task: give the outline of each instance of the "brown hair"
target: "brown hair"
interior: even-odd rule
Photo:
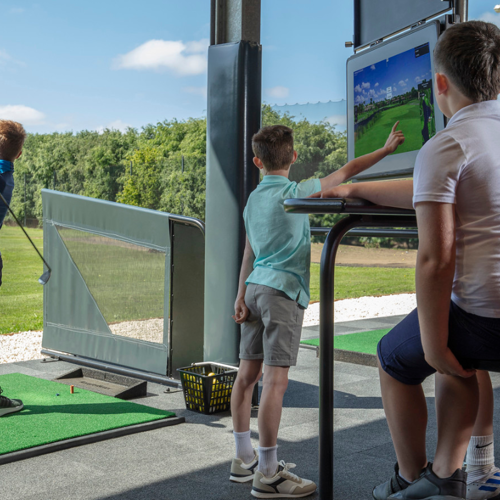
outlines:
[[[292,129],[283,125],[266,126],[259,130],[252,138],[252,148],[255,156],[259,158],[265,166],[266,170],[270,171],[279,170],[287,168],[291,165],[293,158],[294,146],[293,133]]]
[[[443,72],[458,88],[463,94],[474,102],[478,102],[496,99],[500,89],[500,29],[494,24],[481,21],[471,21],[454,25],[445,31],[443,35],[439,38],[434,50],[434,59],[437,72]]]
[[[10,120],[0,120],[0,159],[10,161],[14,161],[21,151],[26,137],[26,132],[21,124]]]

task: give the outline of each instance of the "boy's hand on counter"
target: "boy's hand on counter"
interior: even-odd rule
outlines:
[[[338,186],[322,191],[313,194],[308,198],[346,198],[350,197],[350,184]]]
[[[387,150],[388,154],[394,153],[398,146],[404,143],[405,139],[403,132],[396,130],[399,124],[398,120],[394,125],[384,147]]]
[[[235,309],[235,313],[232,317],[237,324],[241,324],[245,322],[249,315],[249,310],[246,305],[244,299],[236,299],[234,307]]]

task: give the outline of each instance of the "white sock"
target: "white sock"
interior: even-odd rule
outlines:
[[[472,436],[469,443],[466,458],[467,484],[478,481],[486,477],[494,463],[494,450],[493,435],[487,436]]]
[[[246,464],[250,463],[254,459],[255,453],[251,441],[250,437],[251,431],[249,430],[244,432],[237,432],[233,431],[236,447],[236,457],[242,460]]]
[[[275,475],[278,468],[277,451],[278,446],[277,445],[273,447],[258,447],[259,459],[258,469],[265,477],[271,477]]]

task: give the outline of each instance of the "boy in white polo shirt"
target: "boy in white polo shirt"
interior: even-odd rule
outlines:
[[[287,388],[289,367],[296,365],[304,311],[309,302],[310,233],[308,215],[286,214],[283,208],[283,201],[288,198],[304,198],[321,189],[328,189],[345,181],[354,175],[368,168],[395,150],[404,140],[403,132],[397,130],[396,122],[384,147],[370,154],[357,158],[323,179],[312,179],[299,184],[288,179],[290,167],[296,160],[297,154],[293,146],[293,130],[280,125],[263,128],[253,136],[252,145],[255,154],[254,163],[262,171],[263,179],[249,197],[244,213],[247,238],[242,264],[234,318],[237,323],[242,324],[239,371],[232,391],[231,406],[236,446],[236,457],[232,462],[230,480],[237,482],[253,481],[252,495],[259,498],[287,497],[291,498],[307,496],[315,491],[316,485],[311,481],[300,478],[289,471],[292,465],[277,461],[277,438],[282,408],[283,396]],[[258,417],[259,435],[259,449],[257,454],[253,449],[250,437],[251,398],[254,386],[261,377],[263,362],[265,370]]]
[[[455,499],[483,500],[500,498],[500,472],[494,465],[493,444],[493,398],[488,373],[475,374],[475,360],[500,360],[500,145],[500,103],[496,100],[500,89],[500,30],[494,24],[473,21],[452,26],[440,38],[434,52],[436,101],[443,112],[450,119],[446,128],[425,144],[417,156],[413,180],[345,186],[320,193],[324,197],[360,197],[379,204],[410,208],[412,191],[419,232],[419,247],[416,272],[417,309],[379,341],[378,352],[383,402],[398,461],[393,478],[373,489],[374,499],[450,500]],[[425,442],[427,418],[426,401],[420,384],[426,377],[436,372],[436,400],[438,427],[438,443],[433,465],[427,461]],[[467,450],[467,474],[460,469]]]

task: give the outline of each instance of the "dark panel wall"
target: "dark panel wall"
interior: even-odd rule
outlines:
[[[406,28],[420,21],[451,9],[451,1],[433,0],[354,0],[354,17],[355,21],[354,32],[354,44],[355,48],[366,45]]]
[[[207,141],[206,252],[205,291],[205,360],[232,363],[238,362],[239,328],[232,319],[245,236],[242,214],[249,194],[258,184],[259,172],[252,162],[251,137],[260,128],[261,110],[261,45],[254,43],[242,41],[209,47]]]

